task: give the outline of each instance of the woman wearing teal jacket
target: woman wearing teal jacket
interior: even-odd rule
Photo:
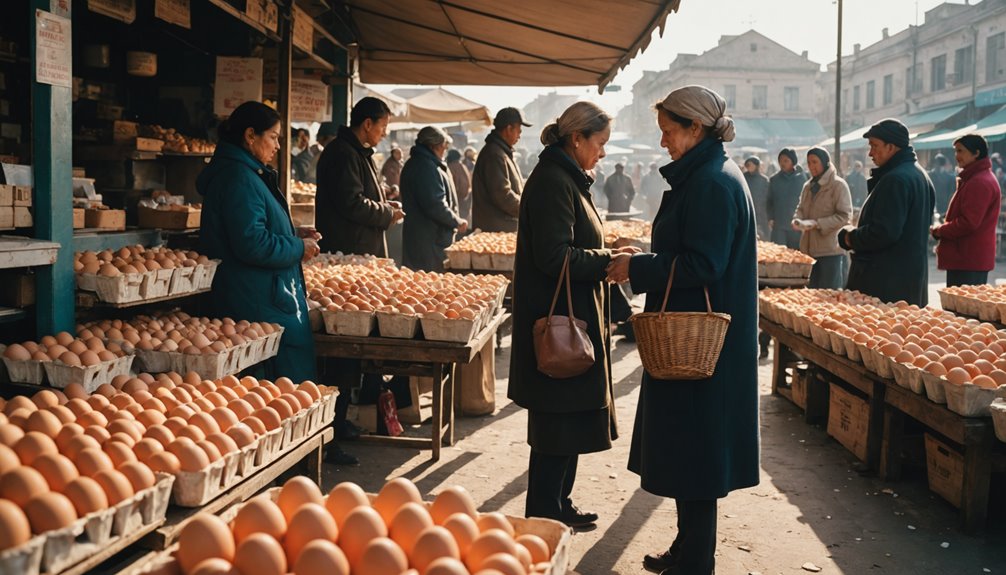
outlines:
[[[277,172],[267,164],[279,149],[281,124],[276,111],[259,102],[246,102],[237,108],[219,128],[220,139],[212,160],[197,180],[197,189],[204,198],[200,234],[202,251],[209,257],[222,260],[212,284],[212,299],[216,316],[242,320],[278,323],[285,328],[277,356],[265,365],[265,377],[272,380],[284,375],[296,382],[315,378],[315,355],[301,262],[319,253],[315,230],[298,230],[293,227],[286,201],[279,189]]]

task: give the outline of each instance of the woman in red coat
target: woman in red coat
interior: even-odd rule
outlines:
[[[961,170],[957,190],[950,202],[944,224],[931,227],[931,234],[938,240],[937,257],[939,269],[947,271],[947,286],[986,284],[988,279],[988,272],[995,266],[996,227],[1000,209],[1001,194],[998,182],[992,171],[987,142],[981,135],[969,134],[954,141],[955,157]]]

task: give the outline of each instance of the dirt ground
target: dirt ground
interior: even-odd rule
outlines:
[[[1006,522],[1001,511],[991,519],[991,529],[981,536],[967,536],[958,531],[956,510],[928,490],[924,472],[907,473],[906,480],[889,484],[853,470],[855,459],[820,427],[805,424],[800,411],[785,399],[770,395],[770,363],[764,362],[760,369],[762,432],[762,478],[759,487],[731,493],[720,505],[717,574],[774,574],[806,573],[805,564],[827,574],[858,574],[873,573],[939,575],[1006,573]],[[345,449],[360,457],[361,466],[340,468],[325,465],[325,488],[342,481],[354,481],[373,492],[389,478],[404,476],[416,482],[423,493],[433,493],[455,483],[469,489],[482,511],[499,510],[512,515],[522,516],[527,477],[526,412],[506,399],[509,340],[505,337],[502,351],[497,356],[496,412],[489,417],[459,418],[455,446],[445,447],[441,461],[433,465],[428,452],[362,443],[345,443]],[[597,511],[602,516],[594,531],[576,533],[572,541],[570,568],[583,575],[643,573],[641,560],[644,553],[665,548],[674,537],[675,513],[673,503],[640,490],[638,477],[625,470],[641,372],[635,346],[617,337],[613,353],[616,403],[621,435],[611,451],[581,457],[574,499],[581,507]],[[429,433],[428,424],[407,432],[416,435]]]

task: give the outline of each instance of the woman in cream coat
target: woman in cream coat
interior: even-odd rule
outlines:
[[[800,251],[814,258],[816,262],[812,270],[808,288],[840,289],[845,287],[847,271],[845,251],[838,245],[837,236],[840,229],[851,222],[852,207],[850,190],[846,182],[838,176],[827,151],[816,147],[808,150],[807,165],[812,178],[804,185],[792,224],[794,229],[802,231],[800,242]]]

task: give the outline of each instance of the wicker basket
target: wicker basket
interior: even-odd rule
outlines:
[[[644,369],[656,379],[675,380],[692,380],[709,378],[713,375],[731,319],[729,315],[712,312],[708,289],[704,288],[708,312],[665,312],[674,276],[676,264],[676,258],[672,264],[664,299],[659,312],[647,312],[635,314],[630,318],[637,341],[637,346]]]

